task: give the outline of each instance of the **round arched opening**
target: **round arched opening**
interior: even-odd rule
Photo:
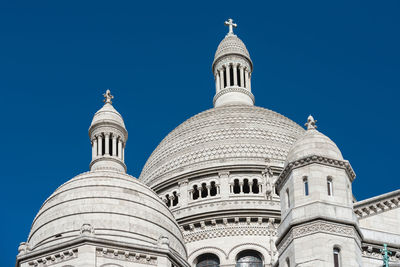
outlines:
[[[209,253],[205,254],[203,254],[197,257],[196,264],[195,266],[198,267],[218,267],[220,266],[220,262],[219,258],[215,254]]]
[[[262,267],[263,265],[263,263],[261,255],[257,251],[251,250],[246,250],[239,253],[236,260],[236,267]]]

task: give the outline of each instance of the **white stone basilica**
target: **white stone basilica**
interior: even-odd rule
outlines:
[[[387,243],[389,267],[400,263],[400,190],[357,202],[352,195],[352,183],[355,178],[355,173],[334,142],[317,130],[316,121],[310,115],[305,129],[289,119],[273,111],[255,106],[251,85],[253,66],[249,53],[244,44],[232,30],[237,25],[228,19],[229,32],[218,46],[212,67],[216,83],[216,93],[213,100],[214,108],[202,112],[185,121],[164,138],[148,159],[138,180],[127,174],[124,159],[128,134],[122,117],[112,105],[112,96],[109,90],[104,94],[106,104],[95,114],[89,129],[92,151],[90,170],[77,176],[60,186],[44,203],[34,219],[27,241],[19,245],[16,267],[123,267],[141,266],[198,267],[236,266],[243,267],[278,266],[329,267],[364,267],[383,266],[382,250]]]

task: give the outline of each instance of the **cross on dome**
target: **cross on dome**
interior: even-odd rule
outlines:
[[[105,94],[103,94],[103,95],[105,99],[102,101],[106,103],[112,104],[112,101],[111,100],[115,97],[113,96],[112,96],[109,89],[107,89]]]
[[[228,34],[234,34],[233,31],[233,27],[235,27],[236,29],[237,25],[237,24],[232,22],[234,21],[230,18],[230,19],[227,20],[229,21],[226,21],[223,23],[227,26],[229,26],[229,30]]]
[[[307,128],[307,130],[314,129],[318,128],[317,127],[316,124],[317,120],[314,120],[313,116],[309,115],[307,120],[307,124],[306,122],[305,125]]]

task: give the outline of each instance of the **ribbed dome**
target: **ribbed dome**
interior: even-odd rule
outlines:
[[[228,105],[207,110],[187,120],[170,133],[159,145],[152,154],[145,165],[139,179],[150,186],[166,180],[174,176],[196,170],[238,164],[250,165],[255,164],[265,164],[265,159],[268,158],[281,165],[282,167],[291,146],[303,133],[304,129],[289,119],[273,111],[258,107],[242,105]]]
[[[109,103],[106,103],[101,109],[96,112],[94,116],[90,127],[92,127],[97,124],[102,122],[111,123],[117,124],[125,129],[125,125],[122,117],[118,111]]]
[[[339,149],[333,141],[325,135],[321,133],[315,129],[311,129],[306,131],[302,137],[298,139],[290,150],[287,157],[286,164],[300,159],[309,156],[313,155],[325,157],[338,160],[343,160],[342,154]]]
[[[214,61],[213,65],[219,58],[229,54],[234,54],[241,55],[245,57],[251,62],[250,56],[248,51],[245,45],[242,41],[242,40],[237,37],[237,35],[233,34],[227,34],[223,40],[220,43],[215,54]]]
[[[169,237],[170,247],[179,253],[182,257],[186,258],[186,253],[181,232],[172,214],[166,206],[153,191],[133,177],[122,173],[107,171],[97,171],[84,173],[75,177],[61,186],[45,201],[33,222],[28,241],[30,247],[34,250],[60,243],[64,243],[80,235],[80,230],[83,224],[90,224],[94,229],[94,237],[139,245],[156,246],[160,236]]]

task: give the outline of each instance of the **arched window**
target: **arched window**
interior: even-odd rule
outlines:
[[[175,190],[173,193],[173,198],[174,196],[173,200],[172,205],[175,206],[178,204],[179,200],[178,199],[177,193]]]
[[[289,190],[287,187],[286,192],[286,207],[287,209],[290,208],[290,199]]]
[[[289,258],[286,258],[286,267],[290,267],[290,262]]]
[[[334,247],[333,251],[334,267],[339,267],[341,266],[340,261],[340,249],[336,247]]]
[[[213,182],[211,182],[210,195],[210,196],[214,196],[217,195],[217,191],[216,184],[213,180]]]
[[[220,266],[220,262],[219,258],[216,255],[209,253],[201,255],[197,258],[197,260],[196,267],[218,267]]]
[[[328,196],[332,196],[333,194],[333,186],[332,177],[328,176],[327,181],[327,190]]]
[[[239,180],[237,179],[234,180],[233,192],[234,194],[238,194],[240,193],[240,189]]]
[[[251,250],[247,250],[240,252],[237,257],[236,266],[237,267],[261,267],[263,266],[263,262],[261,257],[259,253],[255,251]]]
[[[206,184],[207,183],[203,183],[201,187],[201,196],[202,198],[206,198],[208,195],[208,190]]]
[[[250,192],[250,188],[248,179],[244,179],[243,184],[243,193],[248,194]]]
[[[253,193],[258,194],[259,192],[259,188],[258,181],[257,179],[253,179],[252,190]]]
[[[167,207],[170,207],[171,205],[171,201],[168,193],[166,196],[166,203]]]
[[[303,179],[304,188],[304,192],[305,196],[308,196],[309,194],[309,189],[308,178],[305,176]]]
[[[197,185],[194,185],[193,188],[193,200],[195,200],[199,198],[199,191]]]

